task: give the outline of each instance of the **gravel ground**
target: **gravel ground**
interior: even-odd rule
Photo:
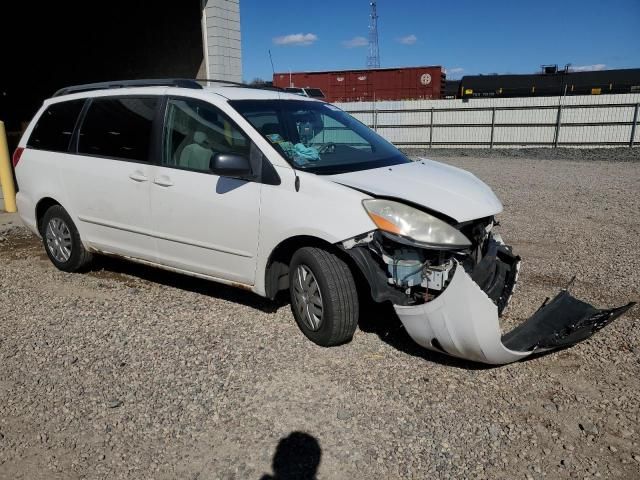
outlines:
[[[488,368],[430,353],[414,345],[386,307],[367,313],[351,344],[323,350],[303,338],[285,302],[271,303],[243,291],[112,260],[101,259],[88,274],[64,274],[49,263],[38,240],[4,218],[0,234],[0,285],[3,303],[0,326],[0,479],[152,478],[207,479],[311,478],[319,462],[317,478],[498,478],[640,478],[640,310],[638,306],[592,339],[572,348],[500,368]],[[505,205],[500,231],[524,259],[521,283],[503,322],[510,326],[528,317],[546,296],[553,295],[576,274],[573,293],[600,306],[615,306],[640,298],[640,165],[628,162],[585,162],[448,156],[445,161],[471,170],[495,188]],[[291,476],[294,467],[307,476]]]
[[[640,162],[640,147],[630,148],[623,148],[506,148],[497,148],[493,149],[481,148],[470,149],[466,148],[444,148],[422,149],[402,149],[412,156],[423,156],[431,158],[454,158],[461,157],[484,158],[523,159],[528,159],[590,161],[637,162]]]

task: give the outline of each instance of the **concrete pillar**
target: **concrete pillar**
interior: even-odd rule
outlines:
[[[203,16],[202,20],[203,38],[205,54],[205,66],[207,78],[224,80],[236,82],[242,82],[241,32],[240,23],[240,11],[239,0],[203,0]]]

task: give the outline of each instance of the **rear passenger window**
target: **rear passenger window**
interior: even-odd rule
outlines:
[[[140,161],[149,161],[149,154],[153,119],[158,101],[158,97],[128,97],[110,98],[93,98],[79,133],[78,153],[98,156]]]
[[[85,99],[56,103],[49,106],[39,118],[34,129],[27,142],[27,146],[32,148],[60,152],[67,152],[77,119],[84,104]]]

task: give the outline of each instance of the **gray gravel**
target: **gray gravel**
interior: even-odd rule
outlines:
[[[284,475],[295,466],[299,472],[313,472],[321,449],[318,478],[499,478],[640,478],[640,331],[637,307],[592,339],[574,348],[499,368],[486,368],[423,351],[412,343],[387,308],[367,313],[352,343],[332,349],[318,348],[301,335],[285,302],[273,304],[243,291],[112,260],[102,260],[88,274],[66,274],[53,269],[38,241],[21,228],[13,226],[0,230],[0,288],[2,292],[0,343],[0,479],[152,478],[207,479],[222,478],[259,479],[263,474]],[[640,165],[627,162],[581,162],[448,156],[445,161],[471,170],[493,186],[505,204],[501,232],[525,259],[519,289],[503,321],[508,327],[528,317],[546,296],[553,295],[577,274],[573,293],[606,307],[640,298]]]

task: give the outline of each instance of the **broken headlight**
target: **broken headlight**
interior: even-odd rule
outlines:
[[[441,220],[425,212],[398,202],[380,199],[368,199],[363,201],[363,205],[369,216],[380,230],[389,233],[410,239],[427,247],[443,249],[463,249],[471,246],[470,240],[458,230]]]

